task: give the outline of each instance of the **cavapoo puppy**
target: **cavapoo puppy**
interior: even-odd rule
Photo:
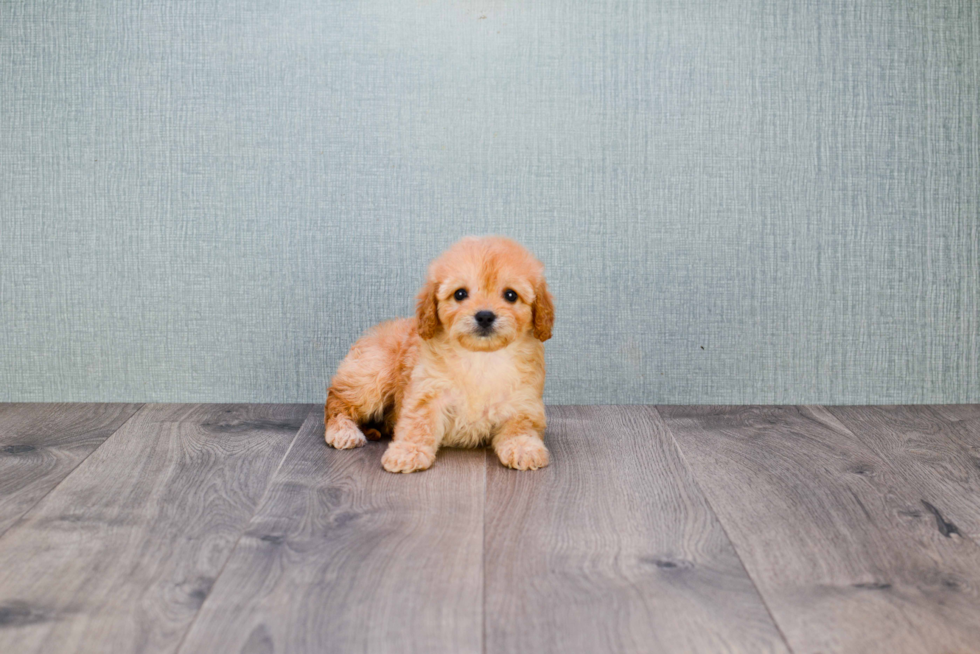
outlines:
[[[543,275],[543,265],[518,243],[502,237],[464,238],[430,264],[426,282],[417,297],[416,316],[378,324],[354,344],[332,380],[325,407],[325,441],[338,449],[354,448],[381,436],[372,423],[394,436],[381,461],[386,471],[407,473],[430,468],[440,446],[473,447],[490,443],[503,465],[520,470],[534,470],[547,465],[550,457],[543,440],[546,423],[542,396],[545,377],[544,342],[550,338],[554,316],[553,302]]]

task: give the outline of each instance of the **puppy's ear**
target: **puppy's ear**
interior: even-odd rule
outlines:
[[[417,297],[416,316],[417,314],[418,332],[420,337],[426,340],[431,339],[437,332],[440,326],[437,310],[437,301],[436,294],[437,284],[430,280],[423,287],[420,291]]]
[[[535,299],[532,306],[533,320],[533,333],[536,338],[543,342],[551,338],[554,319],[554,310],[553,299],[548,289],[545,281],[542,279],[535,288]]]

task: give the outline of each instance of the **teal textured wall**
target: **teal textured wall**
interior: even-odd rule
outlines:
[[[525,242],[546,264],[559,310],[554,339],[548,343],[548,401],[556,403],[770,403],[955,402],[980,401],[980,8],[970,0],[927,2],[801,0],[505,1],[377,0],[48,2],[5,0],[0,5],[0,383],[1,400],[321,401],[334,367],[358,333],[382,318],[408,314],[427,261],[462,234],[503,233]]]

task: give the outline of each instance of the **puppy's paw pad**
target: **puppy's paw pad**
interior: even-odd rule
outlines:
[[[547,466],[549,462],[549,453],[541,439],[535,436],[519,436],[505,441],[495,448],[499,459],[504,466],[518,470],[535,470]]]
[[[366,444],[367,440],[364,435],[356,425],[350,420],[342,421],[338,420],[327,426],[325,433],[325,439],[327,444],[338,449],[351,449],[360,447]]]
[[[385,452],[382,458],[382,464],[385,470],[394,473],[408,473],[428,469],[434,463],[435,453],[425,448],[401,442],[392,442]]]

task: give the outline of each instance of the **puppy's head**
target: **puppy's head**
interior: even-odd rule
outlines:
[[[550,338],[554,316],[553,302],[544,278],[542,264],[517,242],[501,237],[468,237],[455,244],[430,265],[426,283],[418,295],[417,312],[419,334],[424,339],[431,339],[443,329],[452,341],[467,349],[477,351],[491,351],[503,348],[528,332],[543,342]]]

